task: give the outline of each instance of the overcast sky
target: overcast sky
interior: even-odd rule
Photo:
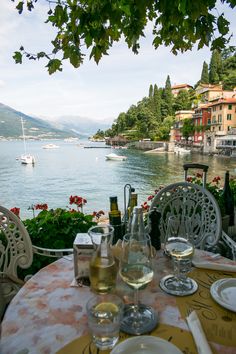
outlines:
[[[203,61],[209,62],[211,54],[209,49],[196,50],[175,56],[166,48],[162,47],[155,51],[152,47],[150,38],[141,42],[140,55],[135,55],[122,43],[117,43],[108,55],[101,60],[98,66],[91,60],[86,59],[84,63],[79,69],[75,69],[69,64],[64,63],[63,72],[49,76],[45,67],[45,62],[41,61],[37,62],[24,60],[22,65],[16,65],[12,57],[13,53],[22,45],[30,52],[37,52],[49,48],[50,42],[54,37],[50,25],[44,23],[48,7],[46,1],[42,0],[35,5],[36,9],[29,14],[27,10],[21,15],[13,8],[17,5],[9,0],[0,0],[0,102],[20,111],[26,114],[37,116],[42,118],[51,119],[66,115],[74,115],[101,120],[114,120],[120,112],[126,111],[131,105],[136,103],[148,94],[148,90],[151,83],[163,88],[168,73],[172,84],[187,83],[193,85],[200,79]],[[231,29],[235,34],[235,9],[227,16],[234,23]],[[231,43],[235,45],[235,40]]]

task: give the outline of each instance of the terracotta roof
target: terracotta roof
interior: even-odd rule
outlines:
[[[188,87],[192,88],[192,86],[188,84],[177,84],[179,85],[174,85],[170,88],[172,89],[176,89],[181,88]]]
[[[226,99],[221,99],[214,103],[209,104],[209,107],[221,104],[236,104],[236,98],[224,98]]]

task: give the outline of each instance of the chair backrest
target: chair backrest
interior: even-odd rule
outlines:
[[[12,212],[4,207],[0,206],[0,280],[3,285],[4,282],[4,293],[5,297],[11,299],[15,294],[19,290],[17,284],[21,284],[23,283],[18,277],[17,271],[18,267],[23,269],[27,269],[32,264],[33,256],[33,252],[31,240],[26,229],[20,219]]]
[[[153,199],[150,208],[151,211],[155,206],[161,214],[160,227],[161,238],[163,242],[166,237],[167,225],[169,216],[174,215],[180,217],[183,215],[190,216],[192,224],[191,235],[191,239],[196,248],[204,249],[213,247],[217,244],[220,237],[221,237],[222,225],[220,209],[213,195],[207,190],[201,186],[187,182],[180,182],[178,183],[171,184],[160,190]]]

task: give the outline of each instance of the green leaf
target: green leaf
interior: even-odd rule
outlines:
[[[23,11],[23,5],[24,5],[23,1],[20,1],[16,7],[16,9],[17,9],[19,14],[21,14]]]
[[[61,60],[57,59],[51,59],[46,66],[48,69],[48,71],[50,75],[56,72],[57,71],[62,71],[62,66],[61,68],[62,63]]]
[[[226,35],[228,33],[229,29],[229,21],[226,20],[223,16],[223,14],[218,18],[217,23],[218,28],[219,32],[223,35]]]
[[[22,63],[22,54],[18,51],[17,50],[14,54],[13,59],[14,59],[16,64],[20,63],[21,65]]]

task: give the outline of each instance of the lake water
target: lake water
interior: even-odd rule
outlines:
[[[33,141],[27,143],[27,150],[36,157],[36,165],[22,165],[17,159],[23,152],[23,143],[19,141],[1,141],[0,146],[0,204],[8,208],[17,207],[21,208],[21,218],[32,217],[32,212],[26,209],[32,204],[47,203],[50,208],[69,206],[69,195],[78,195],[88,200],[84,209],[85,213],[101,210],[107,211],[109,207],[109,197],[117,194],[119,207],[123,212],[123,189],[125,184],[129,183],[136,189],[139,204],[143,203],[150,194],[161,184],[166,184],[183,180],[183,162],[197,162],[209,165],[208,181],[217,175],[224,177],[224,171],[228,168],[231,174],[236,174],[236,159],[232,159],[221,157],[192,154],[179,156],[174,154],[159,154],[151,155],[135,150],[117,150],[102,148],[83,149],[75,144],[59,141],[53,142],[61,147],[50,151],[42,148],[48,141]],[[125,155],[129,158],[125,161],[107,161],[104,156],[110,152],[114,152]],[[87,141],[79,141],[92,146],[103,146],[103,143],[91,143]]]

